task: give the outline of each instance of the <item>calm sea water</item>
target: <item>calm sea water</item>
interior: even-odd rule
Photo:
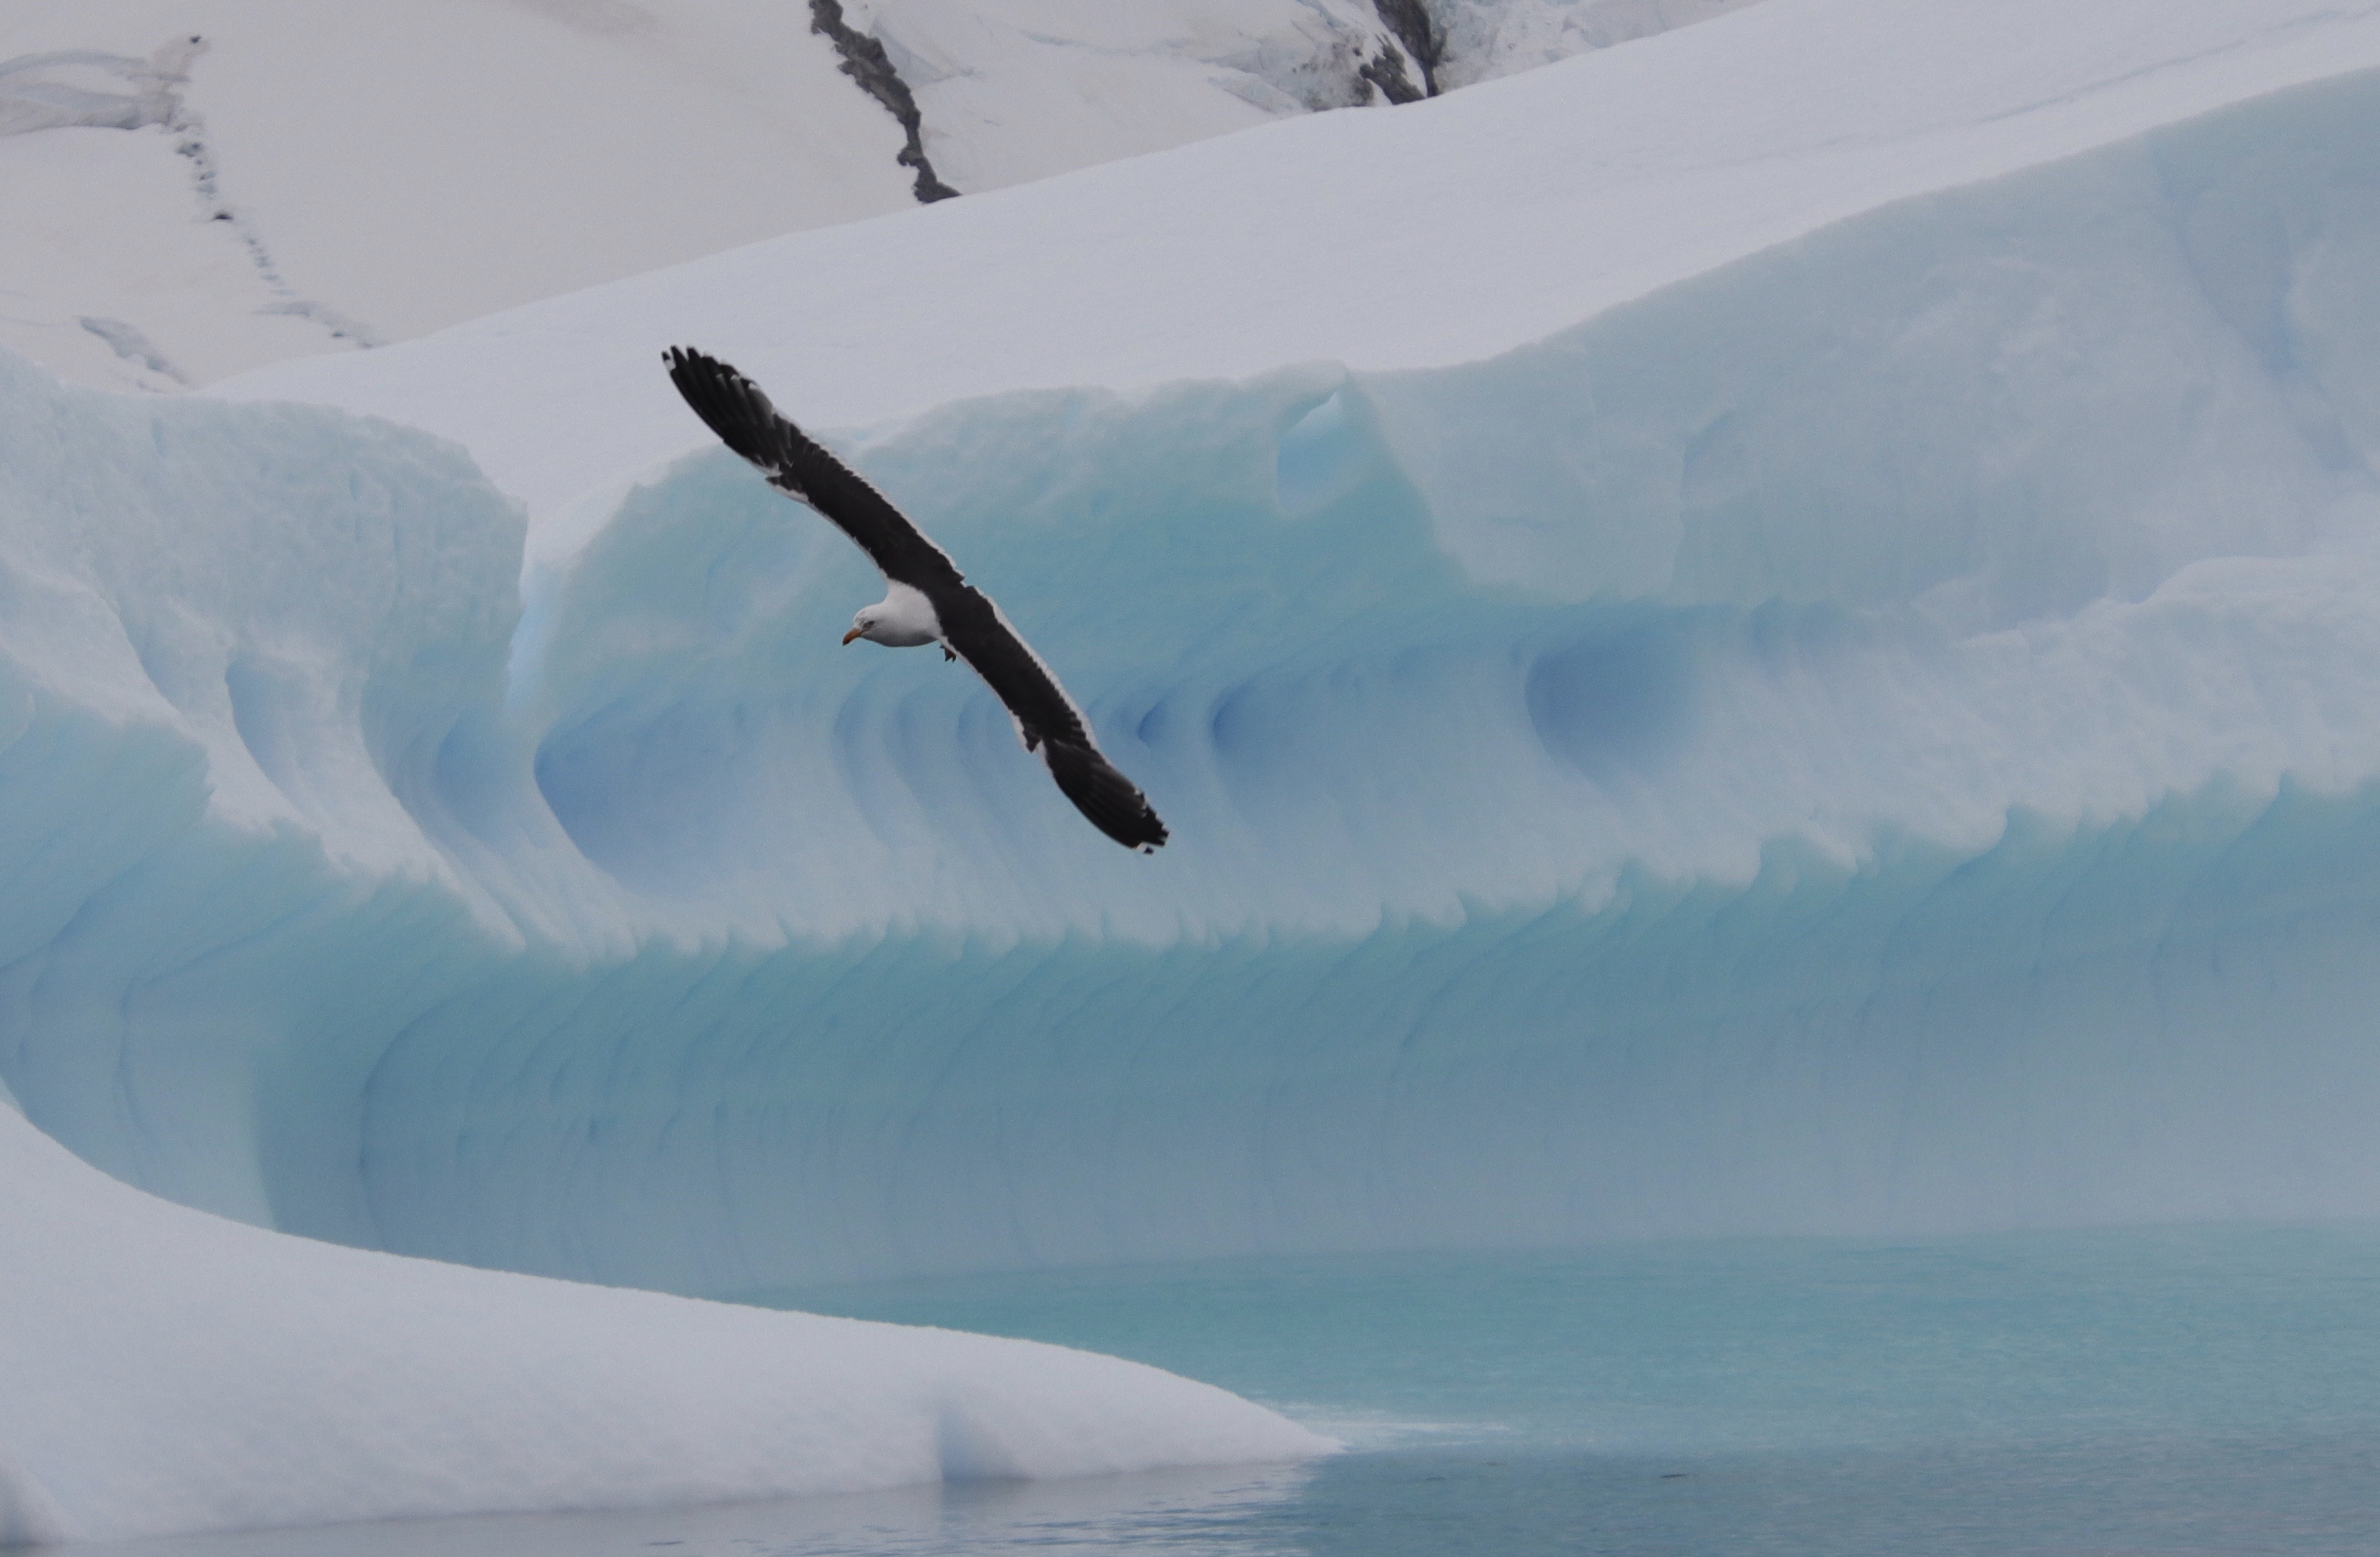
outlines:
[[[1633,1557],[1961,1557],[1965,1554],[2380,1553],[2380,1228],[2220,1227],[2034,1234],[1914,1240],[1733,1240],[1535,1253],[1275,1259],[917,1282],[766,1295],[785,1307],[1034,1337],[1133,1356],[1235,1389],[1345,1440],[1352,1453],[1308,1467],[1168,1474],[1042,1486],[981,1486],[673,1514],[468,1520],[126,1544],[124,1557],[789,1557],[1091,1553],[1288,1557],[1596,1554]]]

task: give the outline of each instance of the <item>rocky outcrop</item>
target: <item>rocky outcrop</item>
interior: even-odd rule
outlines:
[[[842,57],[841,70],[893,115],[904,129],[907,142],[895,160],[915,172],[914,194],[922,204],[953,197],[961,192],[942,182],[934,172],[922,146],[922,119],[913,93],[893,67],[880,41],[848,25],[840,0],[811,0],[812,30],[829,38]]]
[[[1381,73],[1375,76],[1374,67],[1367,66],[1365,73],[1391,103],[1401,103],[1438,94],[1435,73],[1444,55],[1445,35],[1429,12],[1424,0],[1374,0],[1375,7],[1382,22],[1395,34],[1422,77],[1420,89],[1415,91],[1392,53],[1378,64]],[[1385,79],[1392,70],[1396,87]]]

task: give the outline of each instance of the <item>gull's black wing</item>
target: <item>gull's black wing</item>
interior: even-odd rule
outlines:
[[[981,590],[964,585],[932,597],[945,642],[973,667],[1008,709],[1028,750],[1038,750],[1062,792],[1102,832],[1126,847],[1152,850],[1167,842],[1168,831],[1140,790],[1099,752],[1080,712],[1051,673]]]
[[[728,365],[689,348],[671,347],[664,355],[670,376],[687,404],[731,449],[758,468],[774,486],[817,510],[857,543],[887,578],[928,591],[964,587],[964,578],[953,562],[889,501],[783,415],[758,386]]]
[[[1058,785],[1087,820],[1116,842],[1147,854],[1167,843],[1169,832],[1140,790],[1093,747],[1052,741],[1042,744],[1041,757]]]

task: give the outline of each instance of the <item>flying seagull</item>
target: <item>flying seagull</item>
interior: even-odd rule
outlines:
[[[671,378],[690,407],[732,450],[757,467],[772,485],[827,518],[860,546],[888,581],[885,600],[859,610],[843,643],[863,639],[897,649],[941,642],[946,659],[964,658],[1009,710],[1026,751],[1038,752],[1061,790],[1095,826],[1119,843],[1148,854],[1167,842],[1168,831],[1139,789],[1099,751],[1081,712],[1040,660],[1014,631],[990,599],[966,582],[950,558],[883,496],[777,411],[762,390],[730,366],[690,348],[672,347],[664,354]]]

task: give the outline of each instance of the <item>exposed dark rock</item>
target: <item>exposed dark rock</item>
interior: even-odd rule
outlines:
[[[282,274],[250,216],[223,196],[220,175],[202,117],[188,105],[184,93],[194,61],[211,46],[203,34],[171,38],[145,60],[83,49],[0,60],[0,136],[68,127],[131,130],[160,127],[175,138],[174,150],[185,161],[206,221],[225,224],[242,247],[272,299],[261,311],[308,319],[336,339],[365,347],[378,344],[369,328],[324,305],[298,296]],[[188,382],[134,326],[118,320],[83,315],[79,323],[127,359],[167,378]],[[45,72],[60,67],[114,75],[130,91],[123,92],[93,90],[50,79]]]
[[[104,342],[121,358],[183,386],[189,386],[193,381],[162,354],[147,335],[128,322],[104,317],[79,316],[78,322],[84,330]]]
[[[1430,93],[1415,86],[1406,73],[1404,56],[1391,44],[1379,55],[1364,63],[1357,73],[1393,105],[1420,100]]]
[[[840,0],[810,0],[813,30],[829,38],[841,56],[841,70],[890,111],[905,130],[907,143],[896,158],[900,164],[916,170],[915,198],[922,203],[953,197],[961,192],[940,181],[922,149],[922,118],[912,92],[895,71],[880,41],[847,25]]]
[[[1375,10],[1384,24],[1395,34],[1420,72],[1422,88],[1415,93],[1408,80],[1404,90],[1415,97],[1438,95],[1434,71],[1443,59],[1446,36],[1429,15],[1426,0],[1374,0]],[[1412,101],[1412,97],[1399,97],[1385,82],[1373,76],[1371,66],[1364,73],[1393,102]],[[1405,79],[1402,61],[1395,61],[1396,74],[1401,80]]]

